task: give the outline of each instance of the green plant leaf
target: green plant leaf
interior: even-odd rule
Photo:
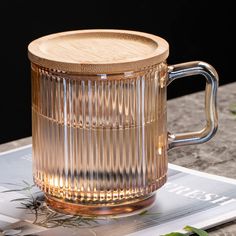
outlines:
[[[22,184],[13,183],[3,182],[4,183],[0,182],[2,184],[6,185],[10,185],[15,186],[22,187]]]
[[[195,233],[196,234],[200,236],[208,236],[208,233],[205,231],[201,229],[198,229],[194,227],[190,226],[185,226],[184,229],[185,230],[189,232]]]
[[[20,201],[30,200],[28,199],[30,198],[19,198],[17,199],[12,199],[11,202]]]
[[[3,193],[16,192],[25,191],[21,189],[14,189],[12,190],[5,190],[0,193]]]
[[[235,115],[236,115],[236,104],[231,104],[229,109],[232,114]]]
[[[140,216],[147,216],[158,215],[161,213],[159,212],[150,212],[147,210],[145,210],[138,214]]]
[[[148,212],[148,210],[145,210],[138,214],[139,215],[141,216],[147,214]]]
[[[22,181],[26,186],[30,186],[30,185],[27,181],[23,180]]]
[[[181,233],[175,232],[171,232],[173,233],[169,233],[161,236],[184,236],[186,235]]]
[[[22,192],[20,191],[24,192],[22,191],[27,191],[31,190],[34,186],[33,184],[32,186],[26,187],[19,189],[11,189],[2,191],[1,193],[17,192]]]

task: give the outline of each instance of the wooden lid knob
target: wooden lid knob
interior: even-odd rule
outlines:
[[[140,32],[123,30],[80,30],[76,31],[71,31],[53,34],[40,38],[30,43],[28,47],[28,55],[31,62],[46,68],[54,69],[62,71],[89,74],[112,74],[133,71],[137,71],[149,66],[160,63],[168,57],[169,49],[168,43],[163,39],[154,35]]]

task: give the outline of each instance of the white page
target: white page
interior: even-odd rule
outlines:
[[[31,230],[30,233],[34,228],[38,235],[65,235],[69,234],[80,235],[113,235],[148,236],[165,234],[173,231],[182,232],[182,228],[186,225],[189,225],[205,229],[232,220],[236,218],[236,180],[208,174],[169,164],[169,175],[167,184],[157,191],[155,205],[144,215],[138,215],[120,218],[116,220],[110,219],[99,220],[99,223],[91,226],[83,227],[71,227],[73,228],[60,227],[48,229],[33,223],[34,219],[34,214],[26,214],[26,211],[17,209],[18,202],[10,201],[15,198],[24,197],[24,193],[20,192],[0,193],[0,228],[5,229],[10,227],[16,228],[20,226]],[[3,183],[22,183],[22,179],[33,185],[32,176],[31,145],[26,147],[10,151],[0,154],[0,192],[7,189],[14,189],[14,186]],[[22,235],[27,234],[22,229]]]

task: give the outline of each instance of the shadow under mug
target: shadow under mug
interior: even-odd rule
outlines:
[[[155,191],[165,183],[167,178],[167,150],[185,145],[202,143],[207,141],[215,134],[217,127],[216,97],[218,82],[218,77],[214,68],[205,62],[197,61],[168,66],[166,60],[168,53],[168,44],[159,37],[139,32],[111,30],[87,30],[81,31],[67,32],[61,37],[62,33],[36,40],[29,45],[29,57],[31,61],[32,75],[32,125],[33,147],[33,173],[34,181],[45,194],[49,206],[60,212],[83,215],[114,215],[138,212],[152,205],[155,199]],[[83,46],[92,39],[111,38],[113,45],[119,40],[113,34],[128,34],[134,36],[134,44],[138,41],[137,37],[155,38],[159,45],[163,45],[164,56],[159,52],[157,60],[136,70],[130,70],[124,66],[124,72],[106,73],[99,73],[95,70],[90,73],[85,73],[76,67],[73,71],[71,66],[66,72],[63,62],[57,62],[61,57],[59,43],[71,43],[71,38],[80,40],[81,35],[83,35]],[[167,85],[176,79],[197,74],[203,75],[206,79],[205,100],[206,125],[201,131],[178,134],[171,134],[167,131],[166,96]],[[48,55],[52,54],[56,44],[59,59],[49,63]],[[39,41],[47,50],[48,56],[38,45]],[[88,58],[95,50],[91,48],[85,54]],[[132,50],[128,47],[122,45],[122,50]],[[72,53],[77,50],[73,43]],[[100,40],[98,44],[93,47],[101,47]],[[115,49],[122,44],[118,42]]]

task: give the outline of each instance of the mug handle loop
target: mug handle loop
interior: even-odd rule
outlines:
[[[204,76],[206,80],[205,95],[205,107],[206,125],[201,131],[182,133],[174,134],[168,133],[169,149],[182,146],[194,144],[198,144],[203,143],[209,140],[213,137],[217,130],[218,125],[217,104],[218,75],[215,69],[210,65],[204,62],[200,61],[195,61],[191,62],[183,63],[169,66],[168,69],[169,76],[167,84],[168,85],[176,79],[180,78],[199,74]]]

